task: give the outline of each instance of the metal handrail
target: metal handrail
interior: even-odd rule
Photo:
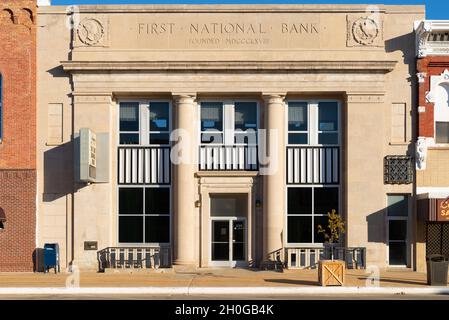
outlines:
[[[332,257],[330,246],[326,246],[322,247],[289,247],[285,248],[285,263],[288,268],[300,268],[304,269],[311,268],[316,268],[319,260],[323,259],[330,260]],[[337,246],[333,248],[334,252],[334,259],[346,261],[347,268],[352,269],[366,269],[366,248],[362,247],[339,247]]]
[[[171,267],[170,247],[107,247],[97,252],[97,258],[99,265],[99,271],[104,272],[106,268],[111,268],[115,269],[120,268],[139,268],[156,269],[160,267],[163,268]]]

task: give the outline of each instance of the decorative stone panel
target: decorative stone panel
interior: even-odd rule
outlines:
[[[376,47],[384,47],[383,36],[383,20],[381,14],[368,14],[363,15],[347,15],[347,47],[363,47],[367,46]]]

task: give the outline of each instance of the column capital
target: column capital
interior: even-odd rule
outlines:
[[[285,97],[286,97],[286,93],[262,93],[262,96],[264,100],[267,104],[280,104],[284,103]]]
[[[176,104],[192,104],[195,102],[196,98],[196,93],[183,93],[175,92],[177,93],[172,93],[172,96]]]

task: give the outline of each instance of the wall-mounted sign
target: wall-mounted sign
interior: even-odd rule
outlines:
[[[437,220],[441,222],[449,222],[449,198],[447,199],[441,199],[437,200]]]
[[[105,183],[109,182],[109,133],[94,132],[94,131],[88,128],[80,128],[79,134],[75,133],[75,151],[74,156],[75,168],[74,172],[75,176],[75,181],[85,184],[86,183]]]
[[[96,173],[97,163],[96,159],[97,141],[96,134],[88,128],[81,128],[80,131],[80,180],[87,182],[94,182],[96,179]]]
[[[87,251],[94,251],[98,250],[98,242],[96,241],[85,241],[84,244],[84,250]]]
[[[282,13],[246,13],[238,14],[218,13],[205,14],[197,13],[168,14],[110,15],[110,47],[124,50],[135,49],[159,50],[214,49],[251,50],[278,48],[282,49],[319,48],[323,45],[327,45],[328,41],[322,42],[322,35],[329,35],[334,32],[328,23],[325,15],[313,13],[286,14]],[[346,34],[344,28],[340,37],[344,44]],[[87,35],[86,29],[81,31]]]

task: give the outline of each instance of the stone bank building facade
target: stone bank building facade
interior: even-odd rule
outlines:
[[[324,239],[317,232],[317,225],[326,223],[326,214],[334,208],[345,220],[348,228],[342,243],[349,248],[366,247],[366,265],[416,267],[417,239],[414,169],[417,89],[414,22],[425,18],[422,6],[395,6],[327,5],[109,6],[101,5],[70,8],[51,6],[38,8],[37,60],[38,108],[37,121],[37,247],[52,241],[60,244],[62,268],[74,263],[82,268],[98,268],[97,253],[116,254],[117,258],[160,252],[160,265],[190,265],[198,267],[252,267],[280,256],[292,269],[313,266],[319,258]]]

